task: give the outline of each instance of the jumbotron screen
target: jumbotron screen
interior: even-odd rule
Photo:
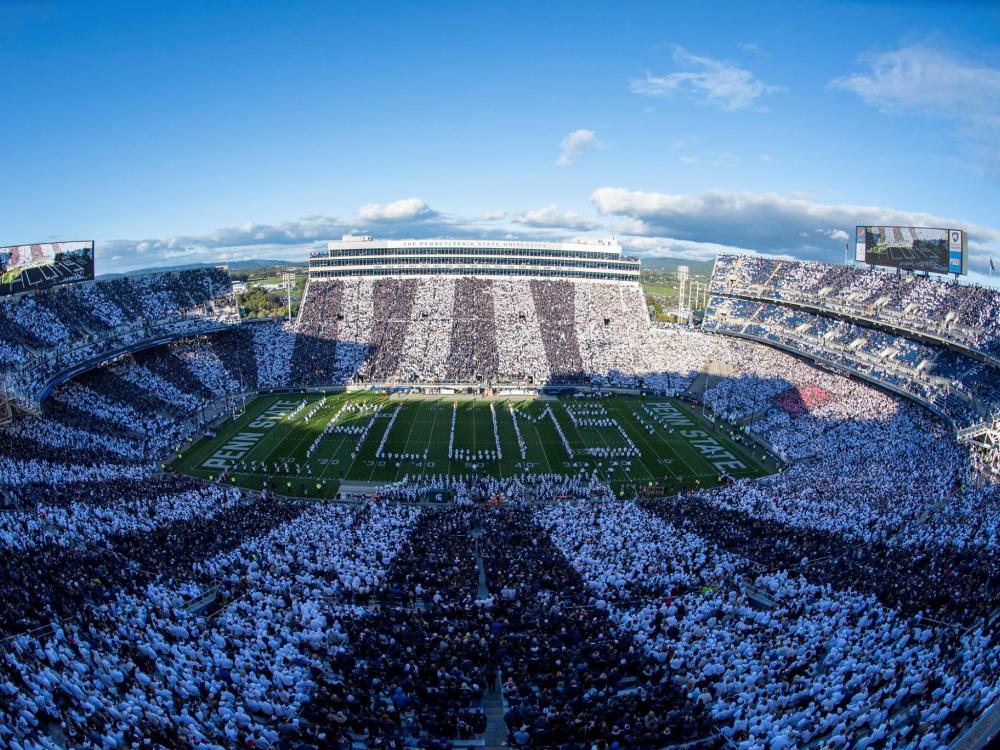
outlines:
[[[63,284],[94,279],[94,241],[74,241],[58,243],[43,243],[0,247],[0,296],[41,289]]]
[[[856,261],[865,263],[908,270],[944,274],[952,273],[961,274],[967,271],[967,239],[964,230],[919,227],[882,226],[857,226],[856,231]]]

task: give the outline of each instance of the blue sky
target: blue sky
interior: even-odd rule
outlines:
[[[0,2],[0,77],[7,116],[0,120],[4,180],[0,186],[0,244],[92,238],[98,241],[98,273],[188,262],[256,257],[305,257],[312,246],[354,229],[382,236],[502,236],[552,238],[612,234],[637,253],[707,258],[727,247],[833,261],[843,259],[843,235],[857,223],[957,225],[969,228],[975,269],[1000,251],[1000,5],[988,3],[635,3],[230,3]]]

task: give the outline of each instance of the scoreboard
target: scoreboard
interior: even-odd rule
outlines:
[[[855,235],[856,245],[855,261],[867,264],[940,274],[963,274],[967,272],[967,236],[965,230],[940,228],[888,226],[857,226]]]
[[[41,243],[0,247],[0,296],[41,289],[58,285],[94,279],[94,241],[75,241],[58,243]]]

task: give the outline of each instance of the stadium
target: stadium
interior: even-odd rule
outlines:
[[[651,324],[639,282],[640,262],[613,240],[562,242],[450,239],[388,240],[349,234],[311,256],[299,315],[291,320],[243,320],[227,266],[121,276],[89,280],[61,279],[0,297],[0,499],[0,747],[26,748],[721,748],[979,748],[994,736],[1000,712],[1000,447],[1000,292],[913,272],[737,255],[716,258],[704,318],[691,325]],[[57,255],[40,247],[30,262]]]

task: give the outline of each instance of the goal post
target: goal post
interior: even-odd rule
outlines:
[[[246,407],[247,397],[245,393],[241,391],[239,394],[231,394],[230,403],[230,411],[233,422],[245,413]]]

